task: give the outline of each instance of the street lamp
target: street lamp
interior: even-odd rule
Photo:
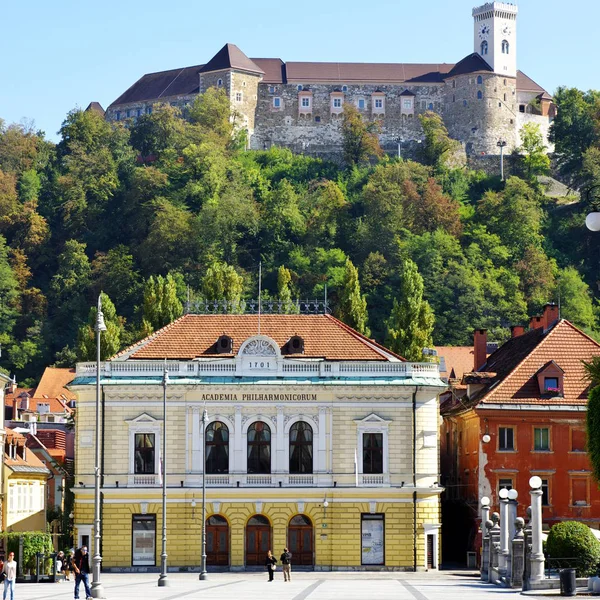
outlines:
[[[162,540],[161,563],[161,572],[158,581],[158,587],[164,587],[169,586],[167,571],[167,556],[166,545],[167,541],[166,506],[167,495],[166,476],[166,429],[167,411],[166,406],[167,390],[167,386],[169,382],[168,373],[165,365],[163,380],[163,433],[162,438],[163,446],[161,466],[162,488]]]
[[[95,414],[96,418],[95,439],[95,470],[94,531],[95,535],[94,554],[92,560],[92,565],[93,579],[91,589],[91,594],[93,598],[104,598],[104,590],[100,580],[101,564],[102,560],[100,552],[101,539],[100,526],[100,413],[100,364],[101,332],[107,330],[102,311],[101,293],[98,300],[96,323],[95,327],[97,340],[96,383],[96,397]]]
[[[504,181],[504,175],[503,154],[503,150],[507,145],[507,144],[506,140],[501,139],[497,141],[497,145],[500,149],[500,162],[501,180]]]
[[[207,580],[206,560],[207,556],[206,555],[206,439],[205,435],[208,416],[206,408],[204,408],[202,416],[202,432],[203,454],[203,466],[202,489],[202,523],[201,536],[202,554],[201,571],[199,577],[200,580]]]

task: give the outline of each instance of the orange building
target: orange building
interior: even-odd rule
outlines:
[[[600,525],[600,492],[592,474],[585,446],[586,409],[588,388],[582,361],[589,361],[593,355],[600,355],[600,345],[567,321],[558,319],[558,306],[546,305],[543,316],[532,318],[528,332],[522,327],[512,327],[513,337],[486,358],[487,337],[485,329],[475,331],[473,372],[465,373],[460,383],[452,381],[450,389],[441,400],[442,428],[440,441],[442,482],[446,490],[443,508],[446,526],[446,539],[453,539],[455,552],[448,550],[446,560],[464,560],[466,551],[476,546],[479,513],[478,502],[483,495],[491,498],[493,510],[498,510],[498,491],[503,487],[516,489],[519,493],[519,515],[525,517],[525,507],[529,505],[528,480],[534,474],[542,479],[544,527],[566,519],[576,519],[598,529]]]

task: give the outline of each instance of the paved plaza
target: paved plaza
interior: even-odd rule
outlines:
[[[477,577],[468,572],[414,573],[399,573],[312,572],[294,573],[292,583],[284,583],[281,572],[277,570],[275,582],[267,583],[267,573],[221,573],[209,574],[210,580],[200,582],[196,573],[169,573],[170,586],[166,588],[157,588],[158,574],[103,574],[103,580],[107,600],[180,600],[218,600],[241,600],[250,599],[273,600],[465,600],[486,598],[499,600],[517,598],[518,592],[481,584]],[[68,600],[73,598],[73,582],[62,583],[18,584],[15,590],[15,600]],[[80,597],[85,597],[82,586]]]

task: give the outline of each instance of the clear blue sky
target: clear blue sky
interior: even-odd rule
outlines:
[[[231,0],[227,1],[185,0],[170,2],[151,0],[89,2],[85,0],[34,0],[2,3],[2,34],[0,38],[0,117],[9,123],[29,119],[52,140],[69,110],[76,107],[85,108],[91,100],[100,102],[105,108],[145,73],[205,63],[227,42],[234,43],[250,57],[276,57],[291,61],[390,62],[455,62],[474,50],[471,8],[481,3],[471,0],[429,0],[421,3],[404,0],[317,0]],[[596,0],[534,0],[518,2],[518,67],[551,93],[560,85],[600,89],[598,34],[600,3]]]

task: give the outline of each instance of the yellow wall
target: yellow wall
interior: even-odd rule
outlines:
[[[45,499],[46,493],[46,476],[33,474],[27,475],[22,473],[16,474],[4,465],[4,528],[8,531],[44,531],[46,527]],[[29,496],[22,495],[23,509],[19,511],[18,502],[17,486],[28,486],[32,484],[38,484],[34,486],[35,500],[33,508],[24,509]]]

